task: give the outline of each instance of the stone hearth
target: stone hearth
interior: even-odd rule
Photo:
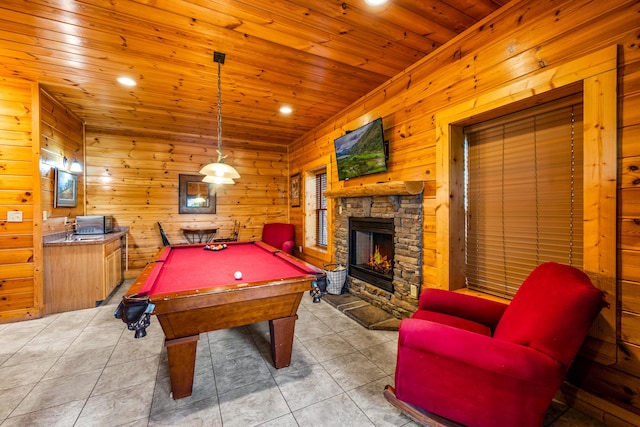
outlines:
[[[394,239],[395,251],[394,255],[393,292],[389,292],[356,278],[347,275],[346,288],[349,293],[363,300],[373,306],[381,309],[399,319],[410,316],[417,309],[417,299],[411,293],[412,288],[419,293],[422,279],[422,195],[341,197],[336,199],[334,217],[336,226],[334,240],[336,262],[348,266],[348,239],[349,217],[394,218]]]
[[[338,295],[326,294],[323,298],[331,305],[340,311],[348,317],[354,320],[366,328],[374,330],[398,330],[400,322],[400,320],[381,308],[376,307],[365,301],[349,293],[345,293]]]

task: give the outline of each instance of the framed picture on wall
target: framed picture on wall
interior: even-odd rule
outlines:
[[[291,177],[291,184],[290,193],[291,203],[291,207],[300,207],[300,194],[301,178],[300,174],[296,174]]]
[[[54,168],[54,208],[63,207],[76,207],[77,203],[77,176],[62,169]]]
[[[204,175],[195,175],[179,174],[179,214],[216,214],[216,193],[214,185],[202,181]]]

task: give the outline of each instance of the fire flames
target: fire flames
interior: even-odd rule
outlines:
[[[378,245],[376,245],[374,254],[370,258],[368,263],[368,267],[374,271],[384,274],[388,274],[391,272],[392,264],[391,260],[388,259],[386,255],[381,255],[380,250]]]

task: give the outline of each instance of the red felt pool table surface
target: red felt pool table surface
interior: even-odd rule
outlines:
[[[220,287],[239,287],[318,273],[316,269],[261,242],[230,242],[225,249],[214,251],[204,249],[204,245],[196,245],[176,246],[164,251],[156,260],[156,264],[138,293],[151,296]],[[233,274],[239,270],[242,274],[242,280],[235,279]]]

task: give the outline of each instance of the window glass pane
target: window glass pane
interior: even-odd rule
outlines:
[[[327,235],[327,201],[324,195],[327,185],[327,176],[326,172],[324,172],[316,175],[316,245],[323,247],[327,247],[328,236]]]

